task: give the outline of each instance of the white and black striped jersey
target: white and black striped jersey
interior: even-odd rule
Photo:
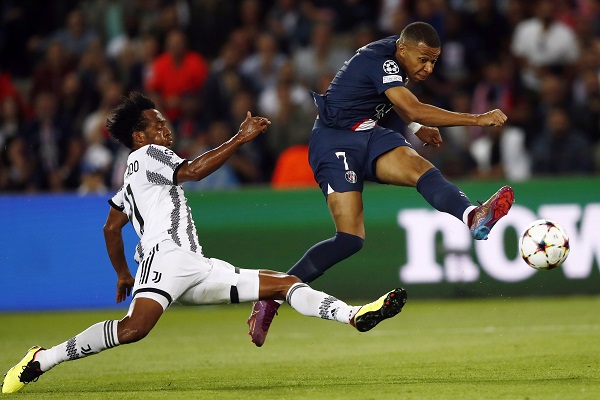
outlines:
[[[133,151],[128,157],[123,186],[108,202],[118,210],[126,213],[140,239],[136,249],[135,259],[138,263],[142,261],[145,254],[157,244],[169,239],[179,246],[190,251],[202,254],[202,249],[198,240],[196,229],[184,192],[181,186],[177,184],[177,171],[187,160],[181,158],[171,150],[163,146],[151,144]]]

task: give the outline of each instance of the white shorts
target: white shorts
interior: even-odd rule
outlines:
[[[172,242],[164,241],[155,246],[138,266],[133,291],[133,300],[130,307],[130,313],[136,298],[151,298],[160,303],[165,311],[174,302],[197,305],[205,304],[234,303],[245,302],[258,300],[259,290],[259,281],[258,270],[240,269],[224,261],[213,258],[207,258],[202,255],[183,249]]]

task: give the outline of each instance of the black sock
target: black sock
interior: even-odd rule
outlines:
[[[287,273],[298,277],[304,282],[309,283],[321,276],[325,271],[337,263],[347,258],[361,249],[365,240],[358,236],[341,232],[337,232],[335,236],[312,246],[303,256]]]
[[[425,199],[432,206],[439,211],[449,213],[462,221],[464,212],[469,207],[473,205],[465,194],[455,185],[445,179],[437,168],[431,168],[420,177],[417,183],[416,187],[418,191]]]

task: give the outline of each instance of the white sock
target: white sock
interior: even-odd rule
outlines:
[[[89,356],[119,345],[117,334],[117,325],[119,321],[113,320],[109,320],[93,325],[69,340],[63,343],[46,350],[37,352],[34,360],[40,362],[40,369],[45,372],[62,362],[73,360]]]
[[[463,220],[464,224],[468,226],[468,217],[470,212],[476,208],[476,206],[472,205],[474,206],[466,207],[468,208],[464,211],[462,219]]]
[[[349,324],[350,319],[361,307],[350,306],[338,299],[323,292],[315,290],[303,283],[295,283],[289,290],[286,296],[286,301],[297,311],[304,315],[308,316],[317,317]]]

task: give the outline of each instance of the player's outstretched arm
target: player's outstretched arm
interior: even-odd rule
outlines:
[[[199,181],[212,173],[222,166],[227,160],[237,149],[241,145],[257,137],[260,133],[265,132],[268,126],[271,122],[266,118],[262,117],[252,117],[251,113],[248,111],[246,119],[242,123],[238,132],[230,139],[218,147],[204,153],[188,163],[185,163],[178,171],[176,180],[180,183],[188,181]]]
[[[125,300],[127,296],[131,295],[131,290],[134,284],[134,279],[130,272],[125,256],[124,249],[124,244],[122,234],[122,229],[129,221],[126,214],[111,207],[109,213],[108,217],[103,229],[106,246],[109,257],[117,275],[117,283],[116,302],[119,303]]]
[[[396,111],[405,122],[416,122],[425,125],[434,127],[455,126],[502,126],[508,117],[500,110],[496,109],[483,114],[478,114],[460,113],[449,111],[444,109],[420,102],[414,94],[408,89],[401,86],[388,89],[385,93],[393,104]]]

